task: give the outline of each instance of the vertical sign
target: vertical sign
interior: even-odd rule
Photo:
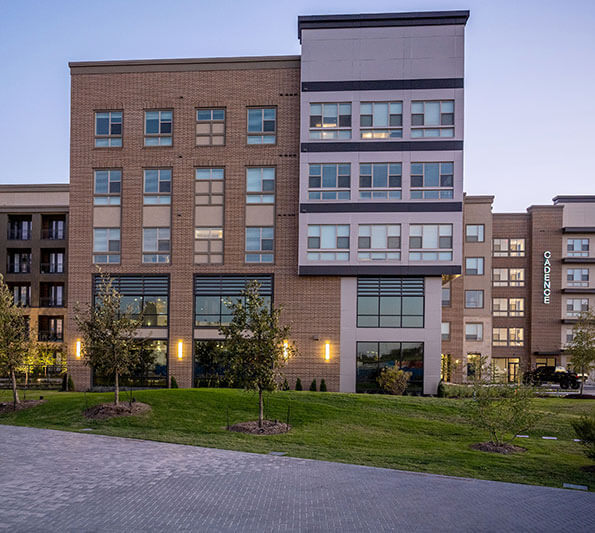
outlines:
[[[545,251],[543,255],[544,259],[543,268],[543,304],[550,304],[551,290],[551,264],[550,260],[551,256],[551,251]]]

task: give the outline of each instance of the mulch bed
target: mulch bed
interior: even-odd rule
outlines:
[[[34,407],[46,402],[46,400],[43,399],[39,400],[30,400],[22,401],[15,406],[17,411],[26,409]],[[15,411],[13,402],[2,402],[0,405],[0,414],[5,414],[10,413]]]
[[[89,419],[103,420],[116,417],[139,415],[150,411],[152,406],[141,402],[134,402],[131,404],[127,402],[123,402],[118,405],[111,403],[98,404],[84,411],[85,417]]]
[[[576,394],[569,394],[565,396],[565,398],[570,399],[595,399],[595,395],[589,394],[582,394],[584,395]]]
[[[279,421],[263,420],[263,426],[258,428],[258,421],[244,422],[235,424],[229,427],[229,431],[259,435],[270,435],[286,433],[292,428],[288,425]]]
[[[526,448],[510,444],[497,445],[491,442],[484,442],[471,445],[472,449],[485,452],[505,454],[506,455],[524,452],[526,451]]]

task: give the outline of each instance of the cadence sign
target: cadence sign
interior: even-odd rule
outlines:
[[[543,255],[544,256],[543,273],[543,304],[550,304],[551,288],[551,264],[550,260],[551,256],[551,251],[545,251]]]

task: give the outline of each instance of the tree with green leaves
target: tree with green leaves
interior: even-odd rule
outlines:
[[[119,405],[119,379],[132,373],[138,365],[141,353],[139,346],[140,341],[137,337],[137,331],[142,326],[143,314],[141,310],[140,315],[130,307],[121,309],[121,295],[113,286],[112,278],[106,274],[102,274],[98,280],[98,287],[99,291],[95,301],[82,310],[75,306],[74,315],[75,321],[82,336],[81,354],[86,365],[90,366],[96,371],[108,376],[113,376],[115,388],[114,395],[114,404]]]
[[[583,395],[584,382],[587,376],[595,367],[595,314],[590,309],[580,314],[577,322],[573,328],[573,339],[566,345],[566,350],[571,353],[571,357],[570,362],[575,372],[580,372],[582,375],[580,390],[580,394]]]
[[[282,309],[269,306],[259,294],[260,284],[252,280],[242,292],[242,298],[234,302],[230,301],[225,304],[232,310],[232,322],[219,328],[226,340],[225,344],[227,360],[226,365],[234,383],[247,390],[258,391],[259,407],[258,426],[262,428],[264,407],[263,402],[263,391],[275,391],[280,384],[281,371],[289,358],[295,355],[296,349],[288,340],[290,336],[290,326],[281,326],[280,319]]]
[[[15,408],[20,402],[17,389],[16,377],[16,373],[22,366],[31,348],[31,341],[27,322],[27,318],[21,308],[14,304],[12,293],[5,283],[2,275],[0,275],[0,371],[10,376],[13,394],[13,401]]]

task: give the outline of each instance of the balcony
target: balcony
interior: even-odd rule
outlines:
[[[64,307],[64,302],[63,298],[59,297],[40,297],[40,307],[53,308],[57,308]]]
[[[38,336],[38,340],[44,342],[63,342],[63,333],[59,331],[43,330],[39,330]]]
[[[32,221],[30,216],[27,217],[23,216],[9,216],[8,223],[8,229],[7,236],[8,240],[31,240],[32,228]]]
[[[7,273],[31,273],[31,255],[30,250],[8,250],[7,259]]]
[[[64,273],[64,264],[59,262],[53,262],[47,263],[41,263],[40,268],[40,272],[43,274],[60,274]]]

